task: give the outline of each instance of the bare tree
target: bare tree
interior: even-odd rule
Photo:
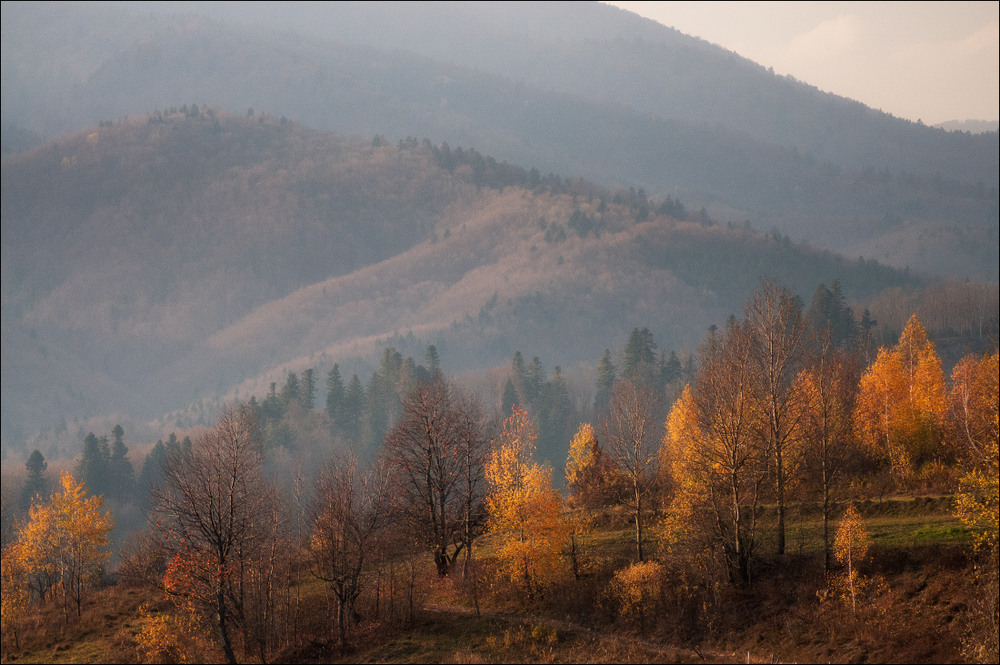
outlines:
[[[830,530],[831,500],[844,466],[851,451],[850,443],[854,440],[853,410],[860,374],[860,359],[856,351],[837,348],[828,329],[819,332],[804,369],[797,380],[797,390],[803,405],[803,432],[805,440],[805,463],[821,492],[823,504],[824,570],[828,575],[832,563]]]
[[[243,610],[245,573],[264,546],[265,534],[260,527],[268,513],[271,494],[261,472],[261,442],[255,411],[246,405],[225,407],[215,427],[197,440],[188,454],[176,454],[167,459],[164,488],[156,494],[160,545],[164,548],[167,561],[165,588],[171,595],[213,619],[227,662],[237,663],[231,631],[238,626]]]
[[[472,554],[474,540],[484,532],[487,515],[485,499],[488,490],[484,472],[484,466],[489,452],[492,428],[484,421],[481,404],[473,398],[460,394],[455,396],[456,418],[456,430],[461,461],[461,497],[463,508],[463,543],[466,555],[466,567],[463,571],[463,576],[467,576]]]
[[[773,280],[768,280],[760,286],[746,305],[744,330],[748,336],[747,355],[746,361],[752,370],[755,397],[762,417],[759,424],[759,435],[771,456],[775,497],[778,512],[777,541],[778,555],[785,554],[785,495],[787,479],[792,475],[791,460],[787,451],[799,434],[799,408],[797,396],[793,388],[794,380],[799,369],[805,325],[801,304],[796,296]]]
[[[648,509],[647,500],[654,480],[663,419],[660,402],[653,392],[640,383],[627,380],[619,380],[614,385],[607,416],[602,424],[604,438],[607,443],[609,453],[625,480],[624,485],[627,489],[627,494],[621,498],[632,509],[635,525],[637,559],[643,562],[643,512]]]
[[[395,472],[397,497],[402,515],[413,531],[432,551],[439,576],[447,575],[462,550],[468,548],[480,529],[484,516],[482,470],[486,444],[481,431],[479,409],[439,377],[415,387],[403,402],[403,417],[386,438],[386,451]]]
[[[313,558],[313,574],[326,583],[335,600],[338,645],[342,648],[346,647],[349,624],[353,620],[355,603],[363,588],[364,575],[374,562],[379,533],[387,524],[391,514],[389,473],[386,464],[380,460],[368,468],[361,468],[354,457],[346,455],[330,462],[319,477],[312,510],[313,526],[310,548]]]

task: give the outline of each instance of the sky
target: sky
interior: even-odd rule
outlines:
[[[763,65],[829,92],[848,97],[896,116],[931,125],[952,120],[999,120],[1000,112],[1000,2],[659,2],[610,2],[610,3],[723,47]]]

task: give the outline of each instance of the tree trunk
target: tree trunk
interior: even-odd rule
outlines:
[[[831,555],[829,543],[829,525],[830,503],[830,492],[826,453],[826,445],[824,441],[824,447],[822,465],[823,505],[823,535],[824,557],[824,577],[828,577],[831,565]]]
[[[636,488],[636,512],[635,517],[637,557],[639,562],[643,561],[642,539],[641,524],[642,515],[641,492],[638,486]]]
[[[221,589],[217,594],[218,630],[224,653],[227,662],[231,665],[236,665],[237,661],[229,634],[228,629],[228,617],[224,593]]]
[[[777,534],[777,552],[779,556],[784,555],[785,551],[785,512],[784,489],[784,475],[782,454],[779,446],[775,442],[776,488],[778,517]]]

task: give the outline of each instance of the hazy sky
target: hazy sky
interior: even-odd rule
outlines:
[[[997,120],[1000,116],[1000,2],[661,2],[614,2],[610,3],[726,48],[763,65],[829,92],[854,99],[900,117],[932,124],[950,120]]]

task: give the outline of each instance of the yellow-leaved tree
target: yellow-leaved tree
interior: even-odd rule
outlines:
[[[721,567],[734,585],[745,586],[751,584],[752,564],[757,544],[757,511],[763,487],[768,478],[768,450],[757,433],[762,420],[757,401],[753,397],[753,371],[745,361],[747,338],[740,324],[733,322],[724,333],[710,337],[700,354],[702,368],[694,385],[686,388],[672,408],[668,418],[662,458],[668,460],[670,479],[675,491],[658,531],[661,542],[669,554],[676,554],[687,560],[700,574],[711,575]]]
[[[5,547],[0,554],[0,584],[2,588],[0,595],[0,636],[4,641],[3,653],[6,654],[8,650],[6,638],[13,638],[15,649],[19,648],[19,640],[21,624],[27,612],[30,595],[27,578],[21,561],[17,555],[17,547]]]
[[[551,485],[551,468],[533,462],[537,434],[526,411],[515,406],[511,416],[504,421],[502,431],[495,441],[485,468],[485,474],[491,488],[487,502],[489,532],[498,535],[501,543],[498,559],[504,575],[513,583],[522,587],[529,597],[559,574],[560,566],[560,553],[569,536],[569,528],[561,513],[562,499]]]
[[[947,405],[944,378],[941,362],[918,317],[914,314],[907,323],[896,346],[891,349],[881,349],[875,361],[861,379],[855,414],[855,421],[860,440],[874,453],[888,460],[894,472],[904,476],[912,472],[915,466],[930,461],[940,453],[941,436]]]
[[[1000,368],[996,351],[980,358],[974,355],[965,356],[955,367],[952,374],[952,387],[949,397],[949,438],[965,471],[955,498],[955,514],[974,535],[976,548],[982,563],[977,566],[977,594],[970,600],[971,612],[970,628],[965,643],[966,655],[970,661],[997,662],[1000,639],[1000,524],[1000,460],[998,403],[1000,399]]]
[[[62,598],[65,620],[69,622],[70,603],[75,605],[77,617],[81,616],[84,593],[98,578],[102,562],[109,557],[108,536],[114,524],[110,511],[103,511],[103,499],[99,496],[88,496],[83,481],[78,482],[67,472],[62,472],[60,479],[61,491],[52,495],[49,503],[37,503],[30,508],[28,522],[19,534],[17,548],[23,568],[37,579],[45,579]]]
[[[583,422],[579,427],[577,432],[571,441],[566,466],[566,480],[571,492],[576,493],[576,488],[582,486],[587,470],[591,468],[599,452],[597,437],[591,424]]]
[[[853,613],[857,614],[857,599],[866,586],[866,581],[859,573],[857,569],[858,565],[866,556],[871,544],[871,539],[864,527],[861,516],[852,504],[845,512],[841,520],[834,542],[834,551],[837,559],[845,568],[845,572],[838,582],[844,599],[849,601]]]

